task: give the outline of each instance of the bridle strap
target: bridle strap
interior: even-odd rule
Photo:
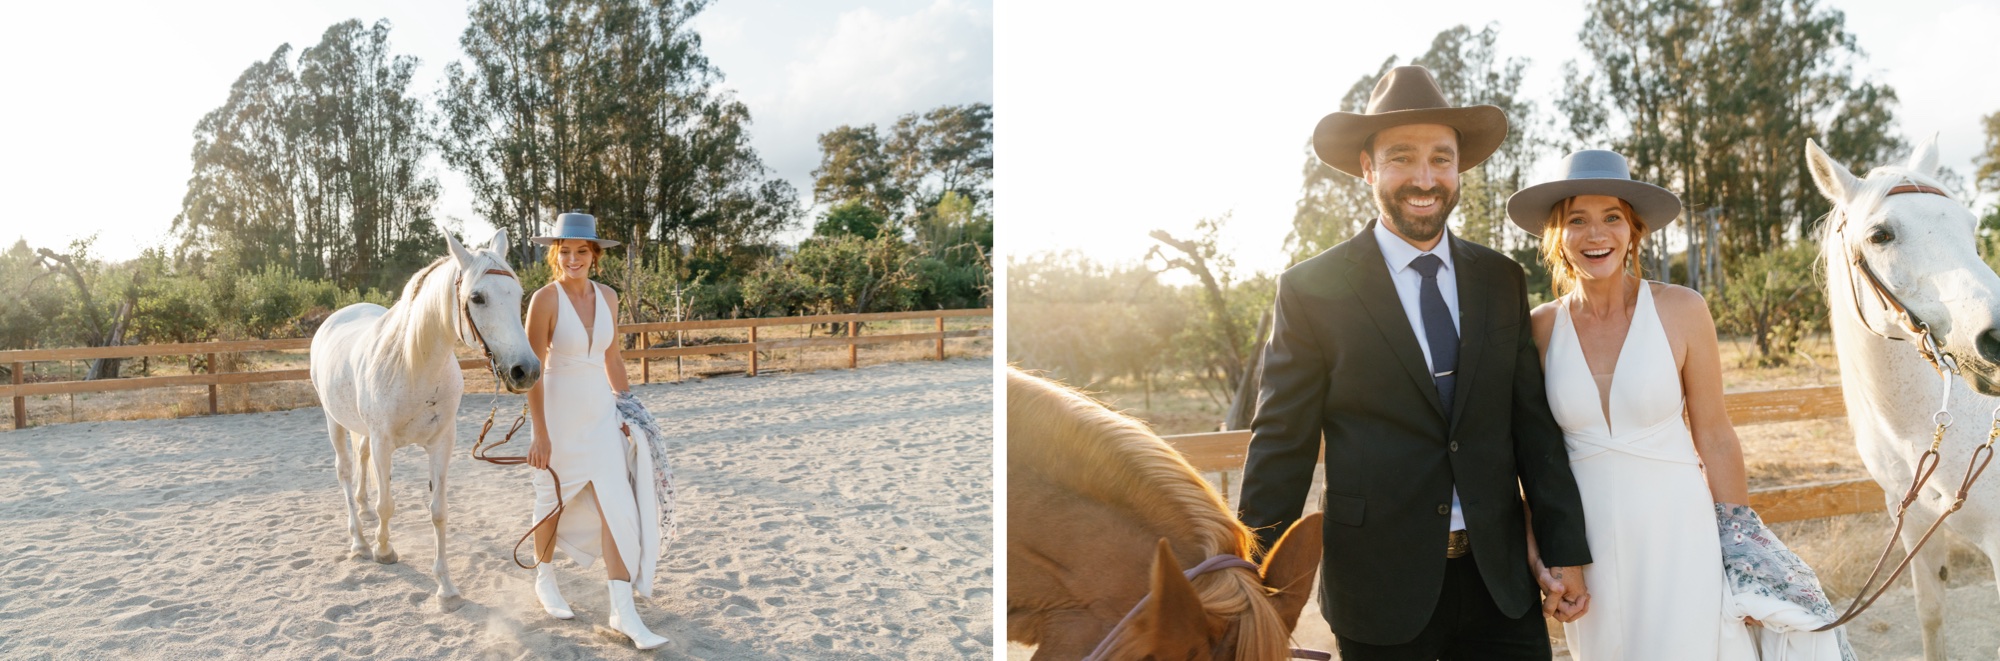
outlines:
[[[459,308],[463,327],[470,328],[475,342],[481,348],[489,362],[489,367],[495,369],[495,374],[497,379],[497,367],[493,366],[492,355],[469,311],[470,301],[461,299]],[[481,275],[500,275],[518,279],[513,272],[495,268],[489,268]],[[454,282],[453,292],[455,297],[463,281],[463,272]],[[460,342],[465,340],[462,330],[459,334]]]
[[[1919,352],[1940,374],[1948,371],[1934,346],[1934,340],[1929,340],[1929,326],[1919,318],[1887,287],[1860,253],[1847,248],[1844,240],[1841,245],[1852,254],[1851,265],[1862,274],[1869,289],[1874,295],[1879,305],[1888,313],[1890,322],[1900,327],[1919,342]],[[1909,182],[1890,189],[1884,197],[1911,193],[1932,194],[1950,198],[1948,194],[1937,188]],[[1861,312],[1860,288],[1851,285],[1855,311],[1865,329],[1885,339],[1904,340],[1909,338],[1894,337],[1875,329]],[[1847,219],[1844,213],[1838,231],[1844,231]]]
[[[1206,559],[1192,568],[1183,571],[1183,576],[1191,582],[1195,577],[1218,570],[1235,568],[1248,570],[1256,574],[1260,573],[1259,566],[1235,555],[1219,554]],[[1151,601],[1152,595],[1148,594],[1142,597],[1086,657],[1084,661],[1103,661],[1112,642],[1124,632],[1143,607]],[[1332,657],[1330,653],[1317,650],[1293,648],[1290,652],[1292,658],[1319,661],[1331,661]]]

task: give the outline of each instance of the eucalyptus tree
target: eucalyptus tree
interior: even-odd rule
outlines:
[[[875,125],[843,125],[821,134],[818,139],[821,150],[821,163],[814,171],[814,204],[833,206],[850,203],[862,203],[900,225],[911,225],[912,218],[933,212],[948,196],[956,195],[983,209],[990,200],[993,165],[992,105],[984,103],[945,106],[900,116],[885,132]]]
[[[435,230],[431,216],[439,186],[422,164],[432,152],[426,108],[409,90],[418,59],[390,53],[388,21],[367,26],[354,19],[328,27],[318,43],[300,52],[294,65],[289,45],[280,46],[268,59],[254,63],[239,76],[225,102],[197,123],[188,190],[172,228],[180,238],[179,255],[243,272],[282,267],[305,277],[334,279],[348,286],[390,287],[428,259]]]
[[[291,46],[282,44],[266,59],[247,67],[232,85],[225,103],[207,114],[195,125],[191,174],[180,212],[171,227],[179,239],[177,253],[182,259],[192,257],[230,268],[254,269],[271,265],[302,266],[296,243],[299,231],[296,188],[300,170],[293,156],[298,130],[290,115],[297,82],[289,64]]]
[[[1690,219],[1707,213],[1716,218],[1728,255],[1752,255],[1781,246],[1812,227],[1821,210],[1799,152],[1807,137],[1817,137],[1846,162],[1876,162],[1904,145],[1893,132],[1895,95],[1889,87],[1856,77],[1851,67],[1865,56],[1852,34],[1845,31],[1843,13],[1808,0],[1777,3],[1730,2],[1718,0],[1593,0],[1578,38],[1588,56],[1584,64],[1566,66],[1564,102],[1558,104],[1568,116],[1572,141],[1608,145],[1630,157],[1636,177],[1680,192]],[[1664,251],[1654,257],[1664,264]]]
[[[700,37],[688,25],[706,1],[580,0],[482,0],[472,5],[470,23],[459,39],[465,58],[446,67],[446,83],[440,99],[444,161],[465,176],[479,213],[492,224],[531,236],[559,212],[580,208],[598,215],[600,236],[633,243],[645,260],[680,252],[645,249],[648,242],[667,242],[692,251],[724,253],[758,243],[795,222],[798,212],[791,186],[772,177],[748,141],[749,110],[731,94],[715,89],[722,76],[700,51]]]

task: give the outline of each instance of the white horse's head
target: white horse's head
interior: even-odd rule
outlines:
[[[1943,352],[1955,360],[1968,384],[1983,394],[2000,397],[2000,277],[1977,255],[1975,238],[1976,218],[1966,207],[1945,194],[1937,178],[1938,154],[1934,137],[1918,147],[1907,164],[1877,167],[1861,180],[1809,139],[1805,153],[1816,186],[1836,206],[1825,224],[1821,252],[1827,261],[1832,314],[1860,323],[1879,336],[1916,341],[1887,304],[1878,296],[1856,259],[1878,278],[1882,289],[1906,306],[1913,321],[1927,325]],[[1911,185],[1931,190],[1912,192]]]
[[[496,232],[485,246],[476,252],[469,251],[447,233],[445,238],[453,260],[461,275],[454,305],[465,313],[460,323],[469,322],[473,328],[461,329],[464,341],[477,348],[482,340],[491,356],[495,374],[510,392],[525,392],[535,384],[541,374],[541,363],[530,347],[523,325],[522,303],[523,287],[506,259],[508,233],[503,229]],[[504,272],[509,275],[491,274],[489,270]]]

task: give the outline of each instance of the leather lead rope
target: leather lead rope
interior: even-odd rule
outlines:
[[[527,404],[525,400],[520,414],[500,440],[490,446],[486,445],[486,439],[495,422],[501,377],[498,365],[470,313],[468,301],[460,299],[459,310],[463,327],[471,330],[472,338],[483,352],[494,381],[494,392],[488,418],[483,424],[470,456],[474,459],[498,465],[525,465],[529,462],[525,456],[493,456],[489,454],[493,449],[508,443],[527,421]],[[531,569],[537,566],[523,563],[519,555],[519,547],[545,525],[552,529],[557,526],[564,508],[560,478],[553,469],[546,469],[554,482],[557,495],[556,508],[533,525],[518,539],[512,550],[512,559],[520,568]],[[518,278],[513,272],[489,267],[483,274],[497,275]],[[454,295],[463,280],[462,272],[454,284]],[[466,340],[461,332],[459,340]]]
[[[471,458],[498,465],[527,465],[528,459],[524,456],[493,456],[489,454],[493,449],[505,444],[527,423],[527,405],[524,400],[521,413],[500,440],[489,446],[485,445],[486,438],[493,425],[497,409],[498,385],[496,379],[495,392],[495,405],[484,424],[471,452]],[[523,563],[519,556],[519,547],[545,525],[553,530],[558,524],[564,509],[564,503],[561,496],[562,486],[559,475],[551,468],[547,470],[554,482],[557,497],[555,509],[534,524],[518,539],[511,552],[513,561],[522,568],[531,569],[537,566]]]

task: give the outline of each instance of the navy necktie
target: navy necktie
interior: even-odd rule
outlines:
[[[1447,418],[1451,415],[1456,370],[1458,365],[1458,334],[1445,301],[1437,284],[1437,274],[1444,264],[1438,256],[1428,253],[1419,256],[1409,265],[1422,275],[1419,300],[1425,336],[1430,354],[1432,375]]]

